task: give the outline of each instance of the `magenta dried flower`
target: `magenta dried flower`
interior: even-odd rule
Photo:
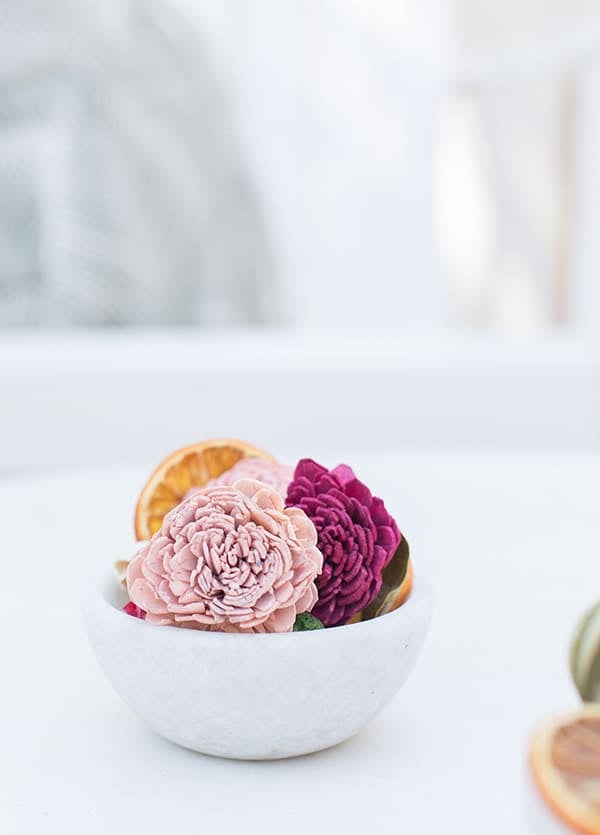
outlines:
[[[358,480],[350,467],[341,464],[331,471],[310,459],[302,459],[297,465],[287,493],[287,505],[301,508],[312,521],[318,533],[318,547],[324,558],[323,571],[316,581],[319,597],[311,613],[323,622],[325,626],[334,626],[346,623],[356,614],[364,609],[379,593],[382,582],[382,572],[391,559],[401,540],[400,531],[380,498],[374,497],[366,486]]]
[[[123,611],[129,615],[142,620],[146,618],[146,612],[134,603],[134,602],[130,601],[123,607]]]

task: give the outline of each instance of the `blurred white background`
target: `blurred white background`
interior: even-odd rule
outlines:
[[[600,50],[600,9],[596,2],[453,2],[401,3],[334,0],[319,3],[273,2],[179,2],[200,26],[207,47],[230,92],[236,118],[266,214],[292,319],[303,324],[330,326],[332,317],[343,323],[407,328],[411,326],[480,325],[511,332],[583,319],[599,262],[588,231],[597,211],[598,175],[595,161],[600,103],[597,75]]]
[[[2,4],[0,74],[0,321],[6,324],[203,324],[280,322],[319,328],[406,328],[475,325],[513,332],[572,322],[593,328],[599,252],[594,233],[600,177],[594,156],[600,133],[600,9],[597,2],[480,2],[328,0],[304,3],[293,0],[108,0],[99,6],[87,0],[17,0]]]
[[[326,446],[337,440],[366,448],[407,446],[588,447],[600,443],[599,357],[597,353],[600,171],[595,158],[600,138],[600,8],[597,2],[441,2],[342,0],[104,0],[10,0],[0,11],[0,376],[4,401],[1,470],[133,459],[206,434],[237,434],[270,444],[294,440]],[[313,419],[289,407],[307,393],[319,407]],[[167,391],[179,399],[176,418],[166,419]],[[285,422],[272,403],[288,404]],[[372,432],[371,410],[378,412],[378,432]]]
[[[481,835],[527,835],[556,832],[553,822],[530,826],[526,742],[539,717],[578,701],[566,668],[566,643],[577,617],[598,595],[600,419],[600,165],[600,1],[568,0],[1,0],[0,5],[0,511],[4,600],[0,647],[6,682],[0,700],[8,722],[0,761],[0,830],[8,835],[115,835],[188,831],[193,799],[200,796],[204,829],[300,835],[315,828],[348,835],[385,830],[399,813],[406,835]],[[102,680],[80,629],[76,600],[80,582],[128,546],[136,495],[153,467],[173,449],[208,437],[243,437],[291,463],[308,454],[328,465],[347,462],[390,507],[411,544],[415,573],[433,578],[438,611],[421,665],[401,697],[362,736],[325,754],[270,766],[207,760],[162,743],[134,719]],[[382,801],[400,796],[400,812]]]

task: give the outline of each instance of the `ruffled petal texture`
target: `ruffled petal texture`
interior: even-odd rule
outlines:
[[[323,556],[323,569],[316,581],[319,598],[311,613],[327,626],[334,626],[346,623],[372,601],[380,591],[383,570],[390,561],[401,540],[401,533],[381,499],[374,497],[366,486],[358,480],[350,467],[342,464],[330,471],[311,459],[303,459],[297,465],[287,493],[286,506],[300,508],[312,522],[317,532],[317,545]]]
[[[250,478],[272,487],[284,497],[294,472],[293,467],[264,459],[248,457],[240,460],[230,469],[208,482],[207,486],[221,485],[232,486],[237,480]]]
[[[165,516],[161,528],[131,561],[127,574],[127,585],[131,601],[146,613],[146,622],[204,630],[246,633],[291,631],[297,614],[312,610],[317,600],[316,578],[322,569],[323,559],[317,545],[317,531],[305,514],[297,508],[285,509],[280,491],[258,480],[244,478],[231,486],[221,485],[209,486],[196,491]]]

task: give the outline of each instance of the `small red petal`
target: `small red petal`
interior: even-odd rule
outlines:
[[[135,604],[133,601],[129,601],[123,608],[123,611],[132,616],[140,619],[144,619],[146,615],[146,612]]]

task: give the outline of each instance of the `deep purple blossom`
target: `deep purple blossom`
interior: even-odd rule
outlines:
[[[311,613],[327,626],[334,626],[346,623],[357,613],[363,610],[379,593],[382,582],[382,571],[391,559],[401,541],[401,534],[381,499],[373,496],[367,487],[357,479],[351,468],[342,464],[331,471],[310,459],[302,459],[297,465],[287,493],[287,505],[300,507],[314,523],[318,536],[318,547],[324,557],[323,572],[316,580],[319,598]]]

